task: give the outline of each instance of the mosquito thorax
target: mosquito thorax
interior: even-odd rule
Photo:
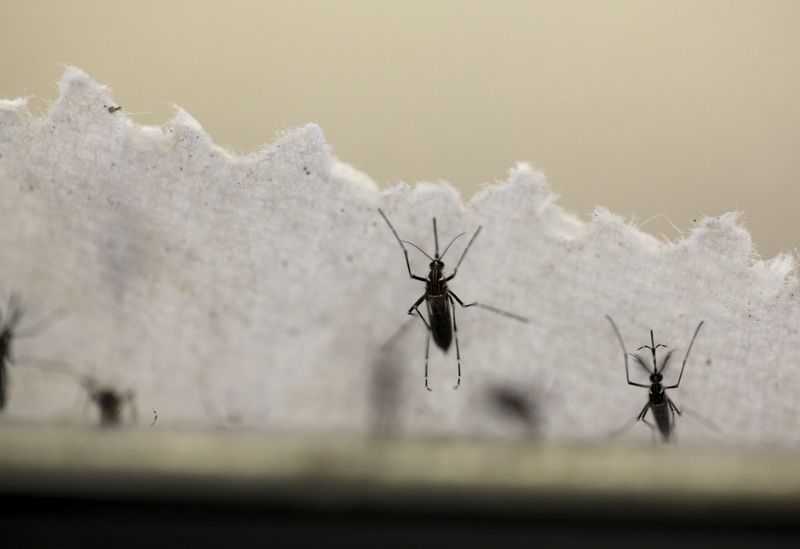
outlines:
[[[94,397],[99,406],[105,410],[115,409],[119,407],[120,400],[116,392],[110,389],[102,389],[97,391]]]

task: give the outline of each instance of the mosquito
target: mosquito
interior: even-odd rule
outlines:
[[[33,337],[42,331],[57,319],[54,315],[64,311],[59,308],[54,311],[36,324],[21,330],[16,330],[23,316],[24,312],[21,306],[21,300],[19,294],[14,293],[10,296],[5,316],[0,309],[0,412],[5,408],[9,384],[7,366],[16,362],[12,353],[12,342],[17,339]]]
[[[686,363],[696,338],[705,321],[700,322],[695,330],[685,355],[677,382],[672,385],[663,385],[663,373],[670,363],[674,350],[668,351],[661,362],[661,366],[659,368],[656,353],[657,349],[666,345],[661,344],[655,345],[653,330],[650,330],[651,344],[641,346],[636,350],[648,349],[652,355],[652,372],[638,354],[630,353],[636,362],[649,375],[650,385],[637,383],[630,380],[628,361],[628,355],[620,331],[611,317],[607,315],[605,316],[612,326],[622,347],[627,381],[629,385],[645,388],[649,388],[648,401],[637,417],[636,421],[643,421],[649,424],[645,419],[647,412],[651,411],[657,426],[664,440],[668,441],[674,428],[675,422],[675,414],[682,416],[682,412],[667,394],[666,390],[677,389],[680,384]]]
[[[125,406],[127,405],[134,423],[138,423],[138,416],[134,401],[134,394],[132,390],[120,391],[110,386],[100,384],[93,378],[89,376],[83,376],[79,379],[81,384],[86,391],[91,401],[97,406],[99,413],[101,427],[116,427],[122,424],[122,413]]]
[[[128,405],[130,416],[134,423],[138,423],[138,415],[134,400],[134,394],[133,390],[121,391],[109,385],[100,384],[92,375],[76,373],[70,364],[59,360],[49,360],[23,356],[18,360],[27,367],[49,372],[64,375],[75,381],[86,391],[89,401],[97,406],[101,427],[116,427],[122,424],[122,417],[125,405]],[[158,414],[153,410],[155,417],[151,426],[155,424]]]
[[[425,352],[425,388],[431,392],[428,379],[428,369],[430,340],[432,336],[436,345],[446,354],[455,338],[458,373],[457,382],[453,389],[459,389],[461,382],[461,361],[455,310],[456,303],[462,307],[478,307],[527,324],[528,319],[492,306],[475,302],[465,304],[448,286],[448,282],[454,279],[469,249],[482,230],[480,225],[468,243],[450,276],[445,276],[444,271],[445,266],[442,260],[453,243],[466,233],[462,233],[454,237],[440,255],[436,217],[433,218],[433,228],[435,244],[435,253],[432,257],[415,244],[401,239],[383,211],[379,208],[378,211],[389,227],[402,249],[410,278],[426,283],[425,291],[408,310],[409,315],[417,315],[426,327],[427,333]],[[427,278],[416,275],[411,270],[408,252],[405,244],[411,245],[432,261],[429,266],[430,270]],[[429,319],[427,321],[418,308],[425,301]]]
[[[512,385],[500,384],[493,384],[486,392],[488,399],[488,403],[495,412],[509,419],[517,421],[527,427],[530,432],[535,431],[539,417],[539,412],[536,401],[527,392]]]

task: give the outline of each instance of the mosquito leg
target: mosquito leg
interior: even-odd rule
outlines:
[[[656,425],[647,420],[643,418],[640,420],[645,424],[652,430],[656,429]]]
[[[429,385],[428,378],[429,349],[430,345],[430,340],[431,334],[430,330],[428,330],[426,342],[425,355],[425,387],[427,390],[433,392]]]
[[[89,408],[93,401],[92,395],[84,395],[82,399],[82,403],[80,415],[82,421],[87,421],[87,412]]]
[[[67,309],[63,305],[49,312],[35,324],[23,329],[15,331],[14,336],[19,339],[34,337],[44,331],[67,314]]]
[[[419,310],[419,306],[426,296],[422,295],[409,310],[407,314],[411,315],[415,312],[426,327],[427,333],[425,356],[425,386],[428,391],[432,391],[428,383],[428,373],[429,351],[431,332],[430,324],[425,319]]]
[[[657,445],[657,430],[656,425],[647,420],[643,418],[642,417],[641,421],[648,426],[651,432],[651,441],[654,447],[658,446]]]
[[[408,252],[399,236],[394,228],[383,211],[379,207],[378,211],[385,221],[391,230],[399,244],[404,254],[408,272],[409,276],[413,279],[425,282],[427,279],[414,274],[411,269],[408,254]]]
[[[466,304],[455,294],[450,290],[448,290],[449,295],[453,297],[463,308],[472,307],[478,307],[515,320],[525,323],[529,323],[529,319],[525,317],[500,309],[492,306],[476,302]]]
[[[408,313],[409,315],[413,315],[413,311],[418,308],[418,307],[425,299],[427,294],[424,294],[409,308]]]
[[[429,332],[431,328],[429,324],[425,319],[420,312],[418,308],[421,303],[425,300],[427,294],[423,294],[410,308],[408,311],[408,314],[413,316],[414,312],[418,315],[425,325]]]
[[[627,421],[623,426],[616,430],[611,433],[607,438],[611,439],[615,438],[623,433],[633,426],[638,420],[638,418]]]
[[[628,355],[632,356],[639,365],[649,374],[650,372],[640,357],[632,353],[627,353],[624,342],[620,331],[616,324],[610,315],[604,315],[611,325],[617,337],[623,352],[623,357],[626,375],[627,384],[648,388],[650,387],[639,383],[631,382],[629,372]]]
[[[673,413],[677,413],[679,417],[683,415],[681,411],[669,397],[667,397],[667,400],[668,404],[673,411]]]
[[[657,447],[658,441],[657,436],[657,430],[656,425],[650,422],[645,419],[642,419],[642,422],[648,426],[651,431],[651,442],[654,448]]]
[[[650,402],[648,401],[643,408],[637,417],[637,421],[644,421],[645,416],[650,406]]]
[[[401,325],[386,341],[381,347],[381,352],[387,352],[391,350],[394,346],[397,341],[405,332],[409,327],[414,320],[413,318],[409,318],[404,322]]]
[[[687,417],[690,417],[698,421],[708,428],[718,432],[722,431],[718,425],[702,415],[690,409],[684,409],[683,412]]]
[[[457,360],[458,376],[456,386],[455,384],[454,389],[459,389],[461,382],[461,365],[460,350],[458,336],[458,331],[455,312],[455,307],[453,303],[453,299],[450,297],[451,304],[453,304],[452,310],[453,324],[455,342],[456,346]]]
[[[129,390],[124,395],[124,400],[128,405],[130,412],[134,425],[138,425],[139,420],[138,416],[139,416],[137,407],[135,403],[134,394],[133,392]]]
[[[694,344],[696,338],[700,330],[704,323],[702,320],[698,325],[695,331],[691,340],[683,361],[681,369],[677,382],[673,385],[664,387],[665,389],[669,389],[678,388],[681,382],[682,376],[690,353]]]
[[[426,329],[430,332],[431,329],[429,324],[425,319],[417,307],[417,308],[414,309],[419,317],[425,325]]]
[[[5,406],[6,396],[6,367],[4,361],[3,363],[0,358],[0,411],[2,411]]]

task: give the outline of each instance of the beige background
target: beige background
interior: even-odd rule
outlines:
[[[316,2],[204,2],[0,1],[0,96],[35,95],[34,108],[43,109],[56,96],[62,63],[74,63],[114,89],[117,101],[141,123],[161,123],[171,116],[173,101],[190,111],[218,143],[241,152],[254,151],[281,130],[312,121],[320,124],[336,154],[387,186],[393,182],[446,179],[458,186],[466,199],[484,183],[502,178],[515,160],[529,160],[545,170],[565,206],[585,216],[598,203],[642,222],[663,212],[684,231],[698,215],[741,209],[762,255],[793,249],[799,229],[797,176],[800,166],[800,1],[655,1],[463,2],[356,1]],[[673,238],[678,234],[664,219],[649,220],[646,229]]]

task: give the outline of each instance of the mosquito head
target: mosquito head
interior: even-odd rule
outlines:
[[[650,381],[651,383],[656,384],[661,383],[663,379],[663,377],[661,373],[655,373],[650,375]]]

